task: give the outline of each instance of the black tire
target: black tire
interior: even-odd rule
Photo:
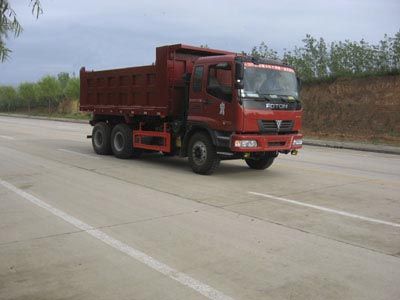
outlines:
[[[211,138],[205,133],[200,132],[194,134],[190,139],[188,147],[188,152],[189,162],[191,167],[194,172],[200,174],[204,175],[208,175],[214,172],[217,167],[219,166],[220,160],[217,154],[216,149],[212,142]]]
[[[137,149],[135,150],[133,146],[133,131],[128,125],[124,124],[117,124],[113,129],[111,135],[111,145],[112,151],[115,157],[122,159],[127,159],[133,157],[137,158],[141,155],[141,151]]]
[[[273,163],[276,156],[273,156],[266,154],[258,158],[245,159],[246,162],[249,167],[256,170],[264,170],[270,167]]]
[[[111,143],[111,127],[107,124],[103,122],[98,122],[94,127],[92,131],[92,145],[95,152],[100,155],[108,155],[112,154]]]

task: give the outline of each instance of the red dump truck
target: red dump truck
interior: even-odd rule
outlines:
[[[299,97],[300,82],[293,68],[280,61],[271,61],[225,51],[176,44],[156,48],[156,61],[152,65],[102,71],[87,71],[83,67],[80,72],[80,110],[93,113],[90,124],[94,126],[91,137],[94,150],[99,155],[114,154],[118,159],[137,158],[144,152],[161,152],[168,156],[175,155],[187,157],[194,172],[201,174],[211,174],[218,166],[221,160],[236,159],[243,159],[251,169],[262,170],[270,166],[279,153],[295,154],[302,145],[302,136],[300,132],[302,117],[302,109]]]

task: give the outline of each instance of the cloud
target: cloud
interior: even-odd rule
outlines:
[[[197,1],[141,1],[61,0],[55,1],[43,0],[44,14],[36,21],[25,2],[16,2],[15,8],[25,28],[24,32],[18,39],[10,40],[8,45],[13,49],[11,60],[0,65],[0,84],[16,84],[23,81],[34,81],[46,74],[56,74],[63,71],[78,73],[81,66],[85,66],[90,69],[99,69],[149,64],[155,60],[155,47],[166,44],[183,43],[196,45],[205,44],[211,47],[235,51],[249,50],[263,41],[276,50],[289,49],[301,44],[301,40],[307,32],[317,37],[321,36],[329,41],[349,39],[359,40],[363,38],[374,43],[382,38],[384,33],[393,34],[399,30],[400,1],[386,1],[363,0],[345,1],[296,1],[282,0],[278,2],[264,1],[213,1],[209,0]]]

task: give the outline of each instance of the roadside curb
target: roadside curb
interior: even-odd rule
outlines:
[[[326,140],[308,139],[304,139],[303,145],[323,147],[342,149],[354,150],[361,151],[381,153],[390,154],[400,155],[400,147],[384,145],[365,144],[353,142],[349,142],[335,141]]]
[[[322,147],[342,149],[371,152],[380,153],[400,155],[400,147],[391,146],[383,145],[365,144],[353,142],[347,142],[326,140],[310,139],[305,138],[303,143],[304,145]],[[34,116],[19,114],[14,114],[0,113],[0,116],[23,118],[45,120],[49,120],[63,122],[75,123],[84,124],[88,124],[90,120],[83,120],[63,118],[57,118],[38,116]]]
[[[39,116],[35,116],[19,114],[14,114],[0,113],[0,116],[12,117],[19,118],[35,119],[42,120],[49,120],[63,122],[76,123],[85,124],[89,124],[89,120],[83,120],[75,119],[63,118],[51,117]]]

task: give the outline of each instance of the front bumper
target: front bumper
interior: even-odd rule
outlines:
[[[301,134],[273,135],[246,134],[245,134],[235,134],[231,136],[231,143],[230,147],[232,152],[256,152],[279,151],[289,151],[297,149],[301,149],[302,145],[297,145],[293,144],[293,140],[301,140],[304,136]],[[256,147],[241,147],[235,146],[235,141],[243,141],[245,140],[254,140],[258,143]]]

